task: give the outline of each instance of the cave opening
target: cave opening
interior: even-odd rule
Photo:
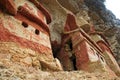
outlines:
[[[73,64],[73,70],[77,70],[76,63],[76,58],[75,54],[73,50],[73,46],[71,38],[70,40],[68,40],[66,44],[69,46],[70,50],[71,53],[69,57],[71,61]]]

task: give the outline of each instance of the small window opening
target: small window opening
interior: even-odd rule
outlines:
[[[22,22],[23,27],[27,28],[28,26],[29,25],[25,22]]]
[[[73,50],[73,46],[72,48],[73,44],[72,46],[72,41],[70,40],[65,44],[68,44],[71,50]]]
[[[76,63],[76,57],[73,57],[75,58],[71,61],[73,61],[74,69],[75,70],[77,70]]]
[[[39,35],[39,33],[40,33],[38,29],[36,29],[35,32],[35,34]]]
[[[103,62],[105,62],[103,57],[100,57]]]

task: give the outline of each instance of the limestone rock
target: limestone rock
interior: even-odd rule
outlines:
[[[117,77],[110,77],[110,75],[108,73],[104,72],[102,74],[100,73],[89,73],[82,71],[74,71],[70,72],[66,71],[52,72],[45,72],[38,70],[35,69],[31,67],[23,67],[19,65],[14,64],[9,68],[3,67],[5,68],[0,67],[0,75],[1,75],[0,79],[3,80],[7,79],[12,80],[16,79],[21,80],[37,80],[35,79],[42,80],[53,80],[55,79],[58,80],[56,79],[60,80],[58,79],[63,80],[119,80],[119,78]]]
[[[32,60],[31,57],[27,57],[23,59],[19,62],[22,62],[28,65],[31,65],[32,64]]]
[[[79,11],[79,7],[77,2],[76,1],[68,0],[62,1],[64,0],[58,0],[58,1],[61,5],[74,13],[77,13]]]

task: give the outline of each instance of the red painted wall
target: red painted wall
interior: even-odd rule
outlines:
[[[102,41],[98,41],[97,43],[102,50],[103,52],[107,51],[113,55],[112,51],[110,50],[109,46],[108,46]]]
[[[49,53],[47,54],[51,53],[51,49],[50,48],[43,45],[41,45],[37,43],[30,40],[24,39],[26,38],[22,38],[18,36],[17,36],[10,32],[9,31],[8,29],[4,28],[4,26],[1,20],[0,21],[0,41],[3,42],[14,42],[18,44],[22,47],[29,48],[39,52],[40,53]]]
[[[87,48],[85,42],[80,43],[75,49],[74,48],[76,59],[76,66],[79,71],[83,65],[85,69],[85,66],[87,69],[86,65],[87,67],[86,63],[87,64],[89,60],[88,55]]]
[[[50,54],[52,53],[50,41],[49,36],[49,32],[46,31],[43,26],[41,26],[35,22],[30,20],[30,19],[25,16],[23,16],[18,13],[17,13],[15,17],[8,15],[5,13],[3,13],[0,9],[0,34],[1,32],[0,37],[0,41],[3,42],[13,42],[17,43],[21,46],[26,48],[30,48],[34,50],[39,52],[40,53],[45,53]],[[26,2],[26,5],[23,6],[27,9],[28,9],[28,11],[40,19],[43,23],[47,25],[46,22],[46,20],[44,16],[39,10],[35,8],[36,9],[32,10],[34,8],[29,6],[31,5],[28,6]],[[24,21],[25,25],[27,25],[26,29],[22,24]],[[35,32],[36,28],[39,32],[39,34],[36,34]]]

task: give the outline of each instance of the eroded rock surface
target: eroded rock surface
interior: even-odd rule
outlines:
[[[120,63],[120,58],[119,54],[120,44],[119,40],[120,30],[119,28],[120,24],[120,20],[116,19],[112,12],[106,9],[104,4],[104,0],[37,0],[5,0],[4,2],[0,1],[0,33],[1,31],[0,38],[0,79],[3,80],[9,79],[10,80],[49,80],[107,80],[119,80],[118,76],[120,75],[119,67]],[[93,38],[89,35],[93,33]],[[101,34],[104,35],[105,38],[102,37]],[[96,38],[96,33],[97,35],[98,38]],[[101,32],[100,34],[99,36],[99,32]],[[118,63],[117,65],[116,59]],[[102,39],[102,42],[98,42],[101,41]],[[2,4],[5,3],[5,5]],[[101,37],[101,40],[99,39]],[[73,62],[70,61],[73,60]]]
[[[120,52],[119,51],[119,32],[120,20],[118,19],[116,19],[115,15],[109,10],[107,10],[104,4],[105,0],[100,0],[102,1],[96,0],[76,0],[72,1],[52,0],[53,1],[40,0],[41,4],[42,2],[43,4],[50,12],[53,18],[52,20],[53,22],[49,25],[51,26],[55,26],[56,23],[56,27],[52,27],[50,28],[51,32],[51,39],[53,42],[53,46],[61,46],[57,44],[60,44],[61,37],[60,36],[61,32],[63,32],[63,28],[65,23],[66,17],[65,18],[66,13],[64,11],[63,13],[62,7],[63,7],[69,10],[76,15],[77,18],[81,17],[85,19],[86,21],[92,25],[94,25],[96,30],[99,31],[103,32],[104,36],[105,35],[111,46],[110,46],[115,56],[117,61],[118,61],[118,63],[120,62],[119,59],[120,59],[119,56]],[[56,3],[56,1],[58,5],[58,1],[59,2],[59,5],[63,6],[58,8],[55,4],[53,6],[53,3]],[[56,48],[52,49],[56,51]],[[53,7],[50,6],[51,3]],[[53,12],[56,11],[56,13]],[[62,16],[59,15],[62,14]],[[58,48],[57,50],[59,50]],[[79,23],[79,20],[78,21]]]

